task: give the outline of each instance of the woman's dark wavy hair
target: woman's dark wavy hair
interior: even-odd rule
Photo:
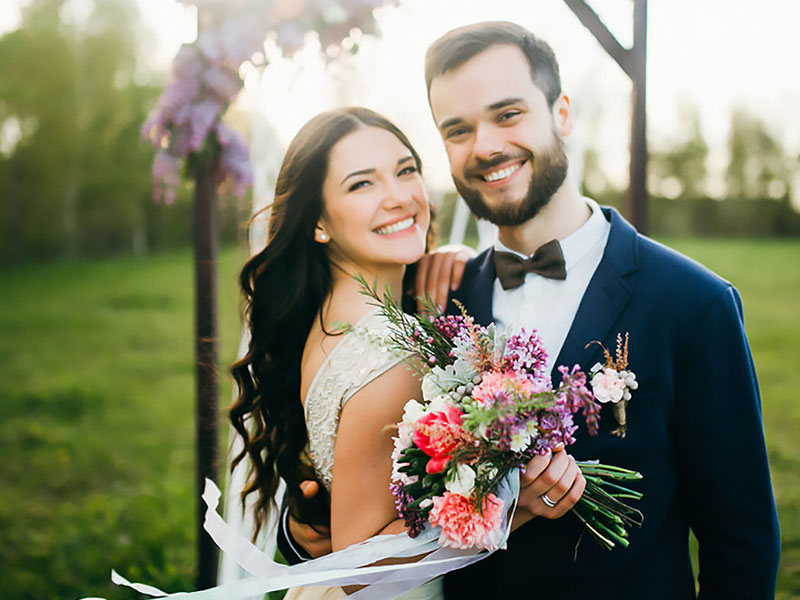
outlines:
[[[229,412],[231,423],[244,442],[243,450],[232,460],[232,470],[247,456],[252,466],[242,496],[242,503],[250,493],[258,492],[255,510],[256,536],[274,504],[274,497],[281,477],[286,481],[289,497],[299,498],[299,482],[310,478],[307,462],[303,458],[307,435],[300,394],[302,352],[313,322],[332,286],[331,266],[323,245],[314,241],[314,230],[323,212],[322,186],[326,176],[331,148],[345,136],[363,127],[379,127],[392,133],[407,147],[421,170],[419,156],[403,133],[386,118],[366,108],[350,107],[319,114],[304,125],[289,145],[278,176],[268,229],[268,241],[263,250],[249,259],[240,274],[245,320],[251,335],[247,354],[230,368],[240,391]]]

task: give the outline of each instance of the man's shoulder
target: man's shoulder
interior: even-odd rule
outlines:
[[[649,289],[671,296],[689,294],[695,297],[702,296],[713,297],[731,287],[731,283],[696,260],[645,235],[639,233],[613,209],[603,211],[611,215],[612,231],[607,244],[607,258],[619,264],[626,264]],[[625,254],[624,260],[620,258],[619,254]]]
[[[640,267],[648,277],[652,275],[655,280],[661,281],[663,285],[670,285],[672,290],[676,285],[680,288],[704,291],[709,294],[715,295],[730,287],[731,283],[698,261],[674,249],[641,234],[636,234],[640,251]]]

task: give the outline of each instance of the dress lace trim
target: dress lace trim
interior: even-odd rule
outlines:
[[[376,309],[363,317],[332,350],[320,367],[314,377],[307,393],[304,408],[309,441],[309,450],[317,476],[330,492],[334,457],[334,451],[341,411],[348,400],[358,391],[377,377],[405,359],[409,354],[394,350],[389,343],[389,323]]]

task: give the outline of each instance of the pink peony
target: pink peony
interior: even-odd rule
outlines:
[[[444,410],[426,414],[414,424],[413,441],[416,446],[431,457],[426,465],[426,472],[430,474],[438,473],[442,471],[450,458],[452,451],[461,444],[464,437],[462,426],[462,412],[457,408],[449,404],[445,404]]]
[[[503,502],[492,493],[484,497],[482,504],[482,511],[477,510],[472,499],[446,491],[443,496],[434,497],[429,517],[431,524],[442,528],[438,545],[461,549],[476,548],[492,550],[498,549],[503,538],[500,529],[503,512]]]

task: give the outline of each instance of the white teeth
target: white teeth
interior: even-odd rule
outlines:
[[[415,220],[413,216],[409,218],[404,220],[385,227],[384,227],[375,230],[377,234],[386,235],[398,232],[409,228],[414,225]]]
[[[484,179],[488,182],[493,182],[505,178],[509,176],[521,167],[521,164],[518,164],[490,173],[484,176]]]

